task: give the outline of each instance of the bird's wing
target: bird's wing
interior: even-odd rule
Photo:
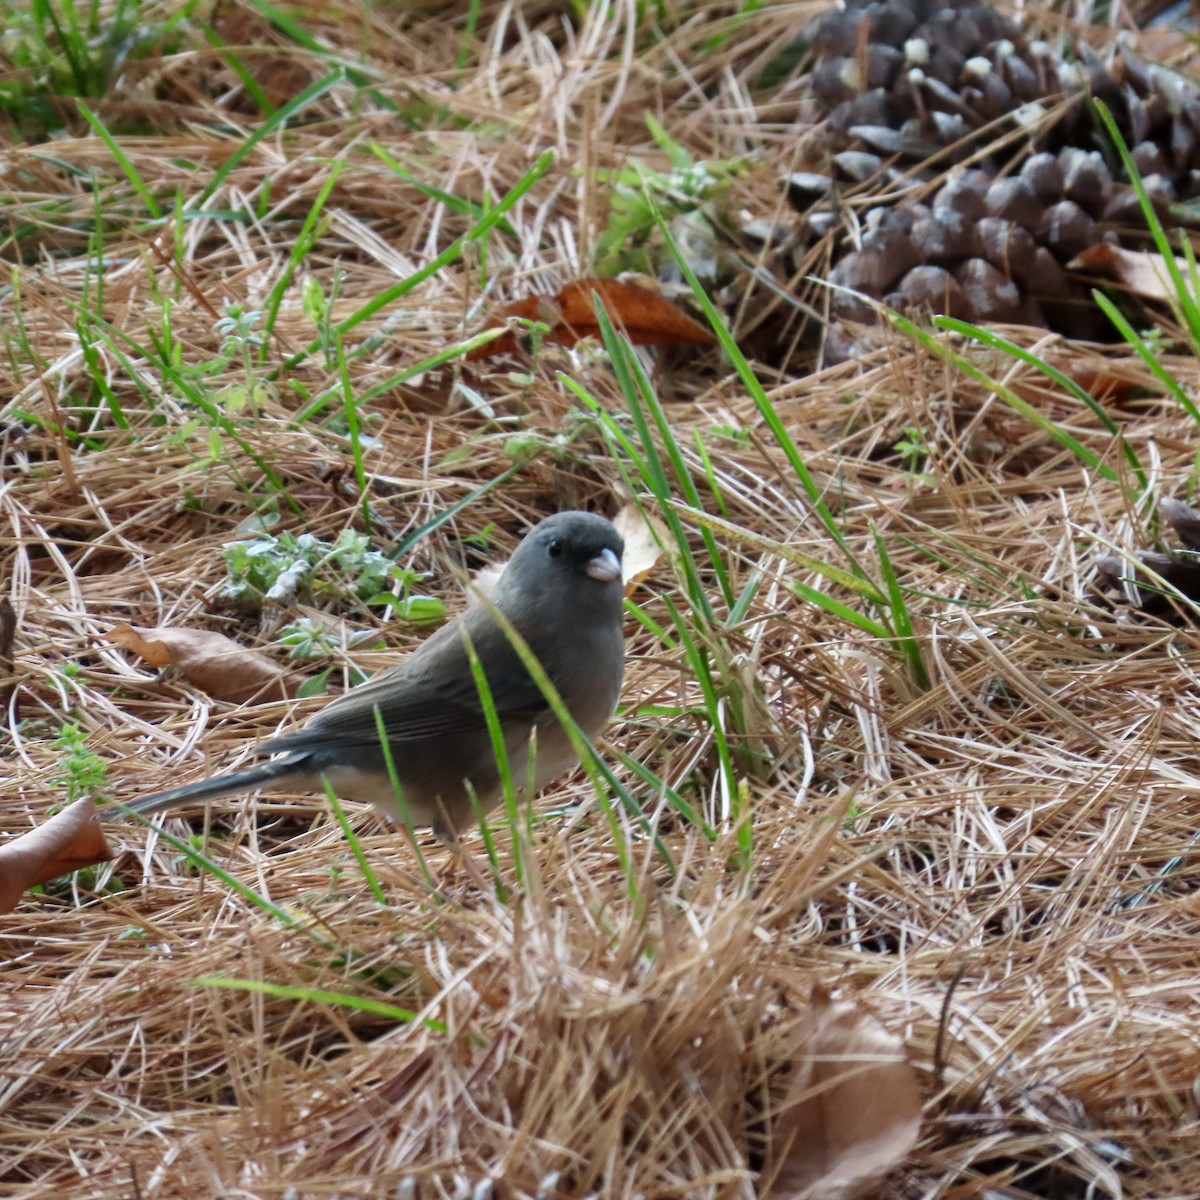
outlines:
[[[260,744],[263,753],[355,745],[378,747],[377,707],[390,745],[397,746],[425,739],[472,733],[487,727],[482,704],[462,643],[458,637],[443,639],[439,654],[417,652],[401,666],[379,674],[329,704],[299,730]],[[476,646],[488,666],[487,674],[491,697],[501,723],[539,720],[550,712],[544,696],[501,634],[502,645],[490,637],[485,648],[476,636]]]

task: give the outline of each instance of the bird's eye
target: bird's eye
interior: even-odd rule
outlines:
[[[548,555],[552,558],[556,558],[562,555],[563,548],[562,543],[556,540],[549,543],[547,550]]]

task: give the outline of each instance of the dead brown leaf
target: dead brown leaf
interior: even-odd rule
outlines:
[[[216,698],[241,703],[282,698],[292,695],[299,683],[298,678],[264,654],[246,648],[218,632],[166,627],[143,628],[122,624],[112,628],[108,636],[116,644],[137,654],[150,665],[157,667],[173,665],[201,690]]]
[[[99,824],[95,819],[95,804],[90,798],[76,802],[50,818],[42,825],[0,844],[0,914],[11,912],[28,888],[85,867],[110,860],[112,855]]]
[[[1101,243],[1087,248],[1067,264],[1069,270],[1097,272],[1115,279],[1135,294],[1149,299],[1166,301],[1174,297],[1176,293],[1165,259],[1157,253],[1126,250],[1108,243]],[[1190,277],[1190,268],[1184,260],[1176,258],[1175,265],[1185,281]]]
[[[766,1200],[849,1200],[901,1162],[918,1138],[922,1107],[914,1070],[906,1060],[901,1040],[885,1031],[871,1016],[849,1003],[834,1003],[824,992],[813,994],[810,1029],[799,1054],[784,1104],[772,1130],[772,1150],[764,1175]]]
[[[711,346],[716,340],[712,333],[660,294],[641,284],[610,278],[587,278],[567,284],[555,297],[536,295],[523,298],[505,307],[488,322],[489,327],[501,326],[514,319],[539,320],[551,327],[546,340],[571,347],[585,337],[600,335],[592,295],[598,294],[607,313],[635,344],[665,345],[679,343]],[[509,333],[467,354],[469,359],[480,359],[514,351],[520,347],[515,333]]]

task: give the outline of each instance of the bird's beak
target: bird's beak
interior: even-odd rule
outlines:
[[[585,569],[587,575],[593,579],[606,583],[620,578],[621,570],[619,559],[612,549],[606,547],[587,562]]]

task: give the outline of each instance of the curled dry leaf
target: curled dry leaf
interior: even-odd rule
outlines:
[[[906,1059],[901,1041],[884,1030],[872,1017],[849,1003],[833,1003],[825,993],[815,993],[809,1009],[809,1026],[785,1098],[771,1132],[771,1145],[764,1176],[764,1200],[851,1200],[903,1160],[918,1138],[922,1106],[914,1070]]]
[[[218,632],[166,627],[145,628],[121,624],[112,629],[108,636],[116,644],[135,653],[154,667],[175,666],[196,686],[213,697],[238,703],[284,698],[294,693],[300,680],[264,654],[246,648]]]
[[[1168,300],[1176,294],[1165,259],[1157,253],[1124,250],[1107,242],[1087,247],[1067,264],[1069,270],[1096,272],[1117,280],[1135,294],[1153,300]],[[1186,261],[1176,258],[1175,265],[1184,280],[1190,279],[1190,269]]]
[[[505,307],[488,322],[488,327],[499,327],[514,319],[537,320],[551,326],[546,340],[571,347],[585,337],[600,335],[593,302],[593,293],[598,294],[605,309],[617,327],[623,329],[634,344],[665,345],[679,343],[701,345],[715,344],[714,335],[660,294],[641,284],[610,278],[586,278],[568,284],[554,297],[538,295],[526,297]],[[468,359],[480,359],[518,350],[518,339],[514,333],[509,333],[468,353]]]
[[[660,523],[642,513],[635,504],[627,504],[611,520],[623,539],[622,572],[627,596],[631,595],[663,556],[663,546],[669,543],[670,535]]]
[[[77,801],[35,829],[0,843],[0,914],[11,912],[26,889],[85,867],[110,860],[112,855],[95,816],[95,807],[91,798]]]

